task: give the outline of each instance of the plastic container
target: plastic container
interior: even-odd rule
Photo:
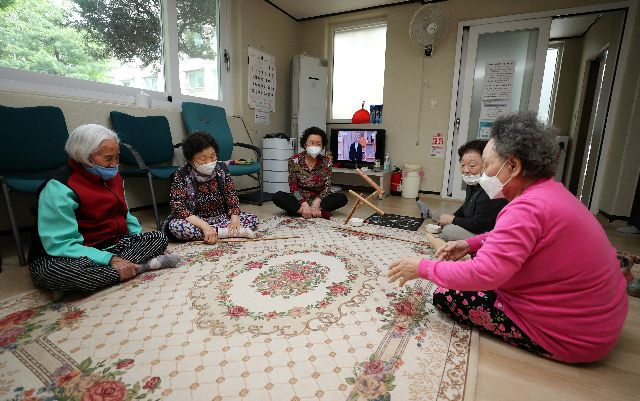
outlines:
[[[424,174],[422,168],[420,164],[407,163],[403,165],[402,180],[402,197],[407,198],[416,198],[418,195],[420,184],[421,179]]]

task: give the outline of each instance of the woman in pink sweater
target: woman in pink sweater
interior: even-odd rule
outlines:
[[[470,323],[501,338],[511,344],[549,358],[574,363],[595,361],[604,357],[613,349],[622,329],[628,306],[624,280],[613,248],[600,225],[588,209],[560,184],[553,180],[556,162],[554,137],[530,113],[519,113],[496,120],[492,129],[492,136],[483,153],[484,172],[480,184],[491,198],[504,197],[511,202],[499,213],[494,230],[465,240],[449,242],[435,253],[438,260],[404,258],[392,263],[388,275],[391,281],[399,280],[400,285],[419,277],[430,280],[440,286],[433,295],[433,304],[458,320]],[[472,255],[471,259],[457,261],[466,255]]]

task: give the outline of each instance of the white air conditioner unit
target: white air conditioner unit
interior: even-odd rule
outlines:
[[[291,137],[296,139],[298,149],[300,147],[299,139],[305,129],[314,126],[318,127],[325,131],[326,129],[328,75],[327,60],[316,58],[304,55],[297,55],[293,57],[292,80],[292,104]]]

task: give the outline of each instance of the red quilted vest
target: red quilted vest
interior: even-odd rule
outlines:
[[[70,159],[69,164],[72,170],[71,174],[65,184],[73,190],[79,199],[79,208],[75,210],[76,218],[80,234],[84,237],[84,246],[92,246],[107,241],[116,242],[121,237],[129,234],[126,219],[128,211],[124,196],[123,180],[119,173],[112,179],[104,181],[99,177],[89,172],[80,164]]]

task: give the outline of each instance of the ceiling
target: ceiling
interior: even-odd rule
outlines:
[[[417,0],[323,0],[270,0],[268,1],[290,15],[297,20],[315,17],[358,10],[385,5],[415,2]]]
[[[342,13],[388,5],[417,2],[421,0],[305,0],[265,0],[297,20],[301,20],[334,14]],[[598,17],[601,13],[593,13],[591,14],[563,17],[554,18],[551,25],[550,39],[578,37],[584,34]],[[433,2],[439,2],[444,0],[430,0]]]
[[[551,25],[550,39],[578,37],[584,34],[601,14],[599,13],[588,14],[575,16],[563,17],[553,19]]]

